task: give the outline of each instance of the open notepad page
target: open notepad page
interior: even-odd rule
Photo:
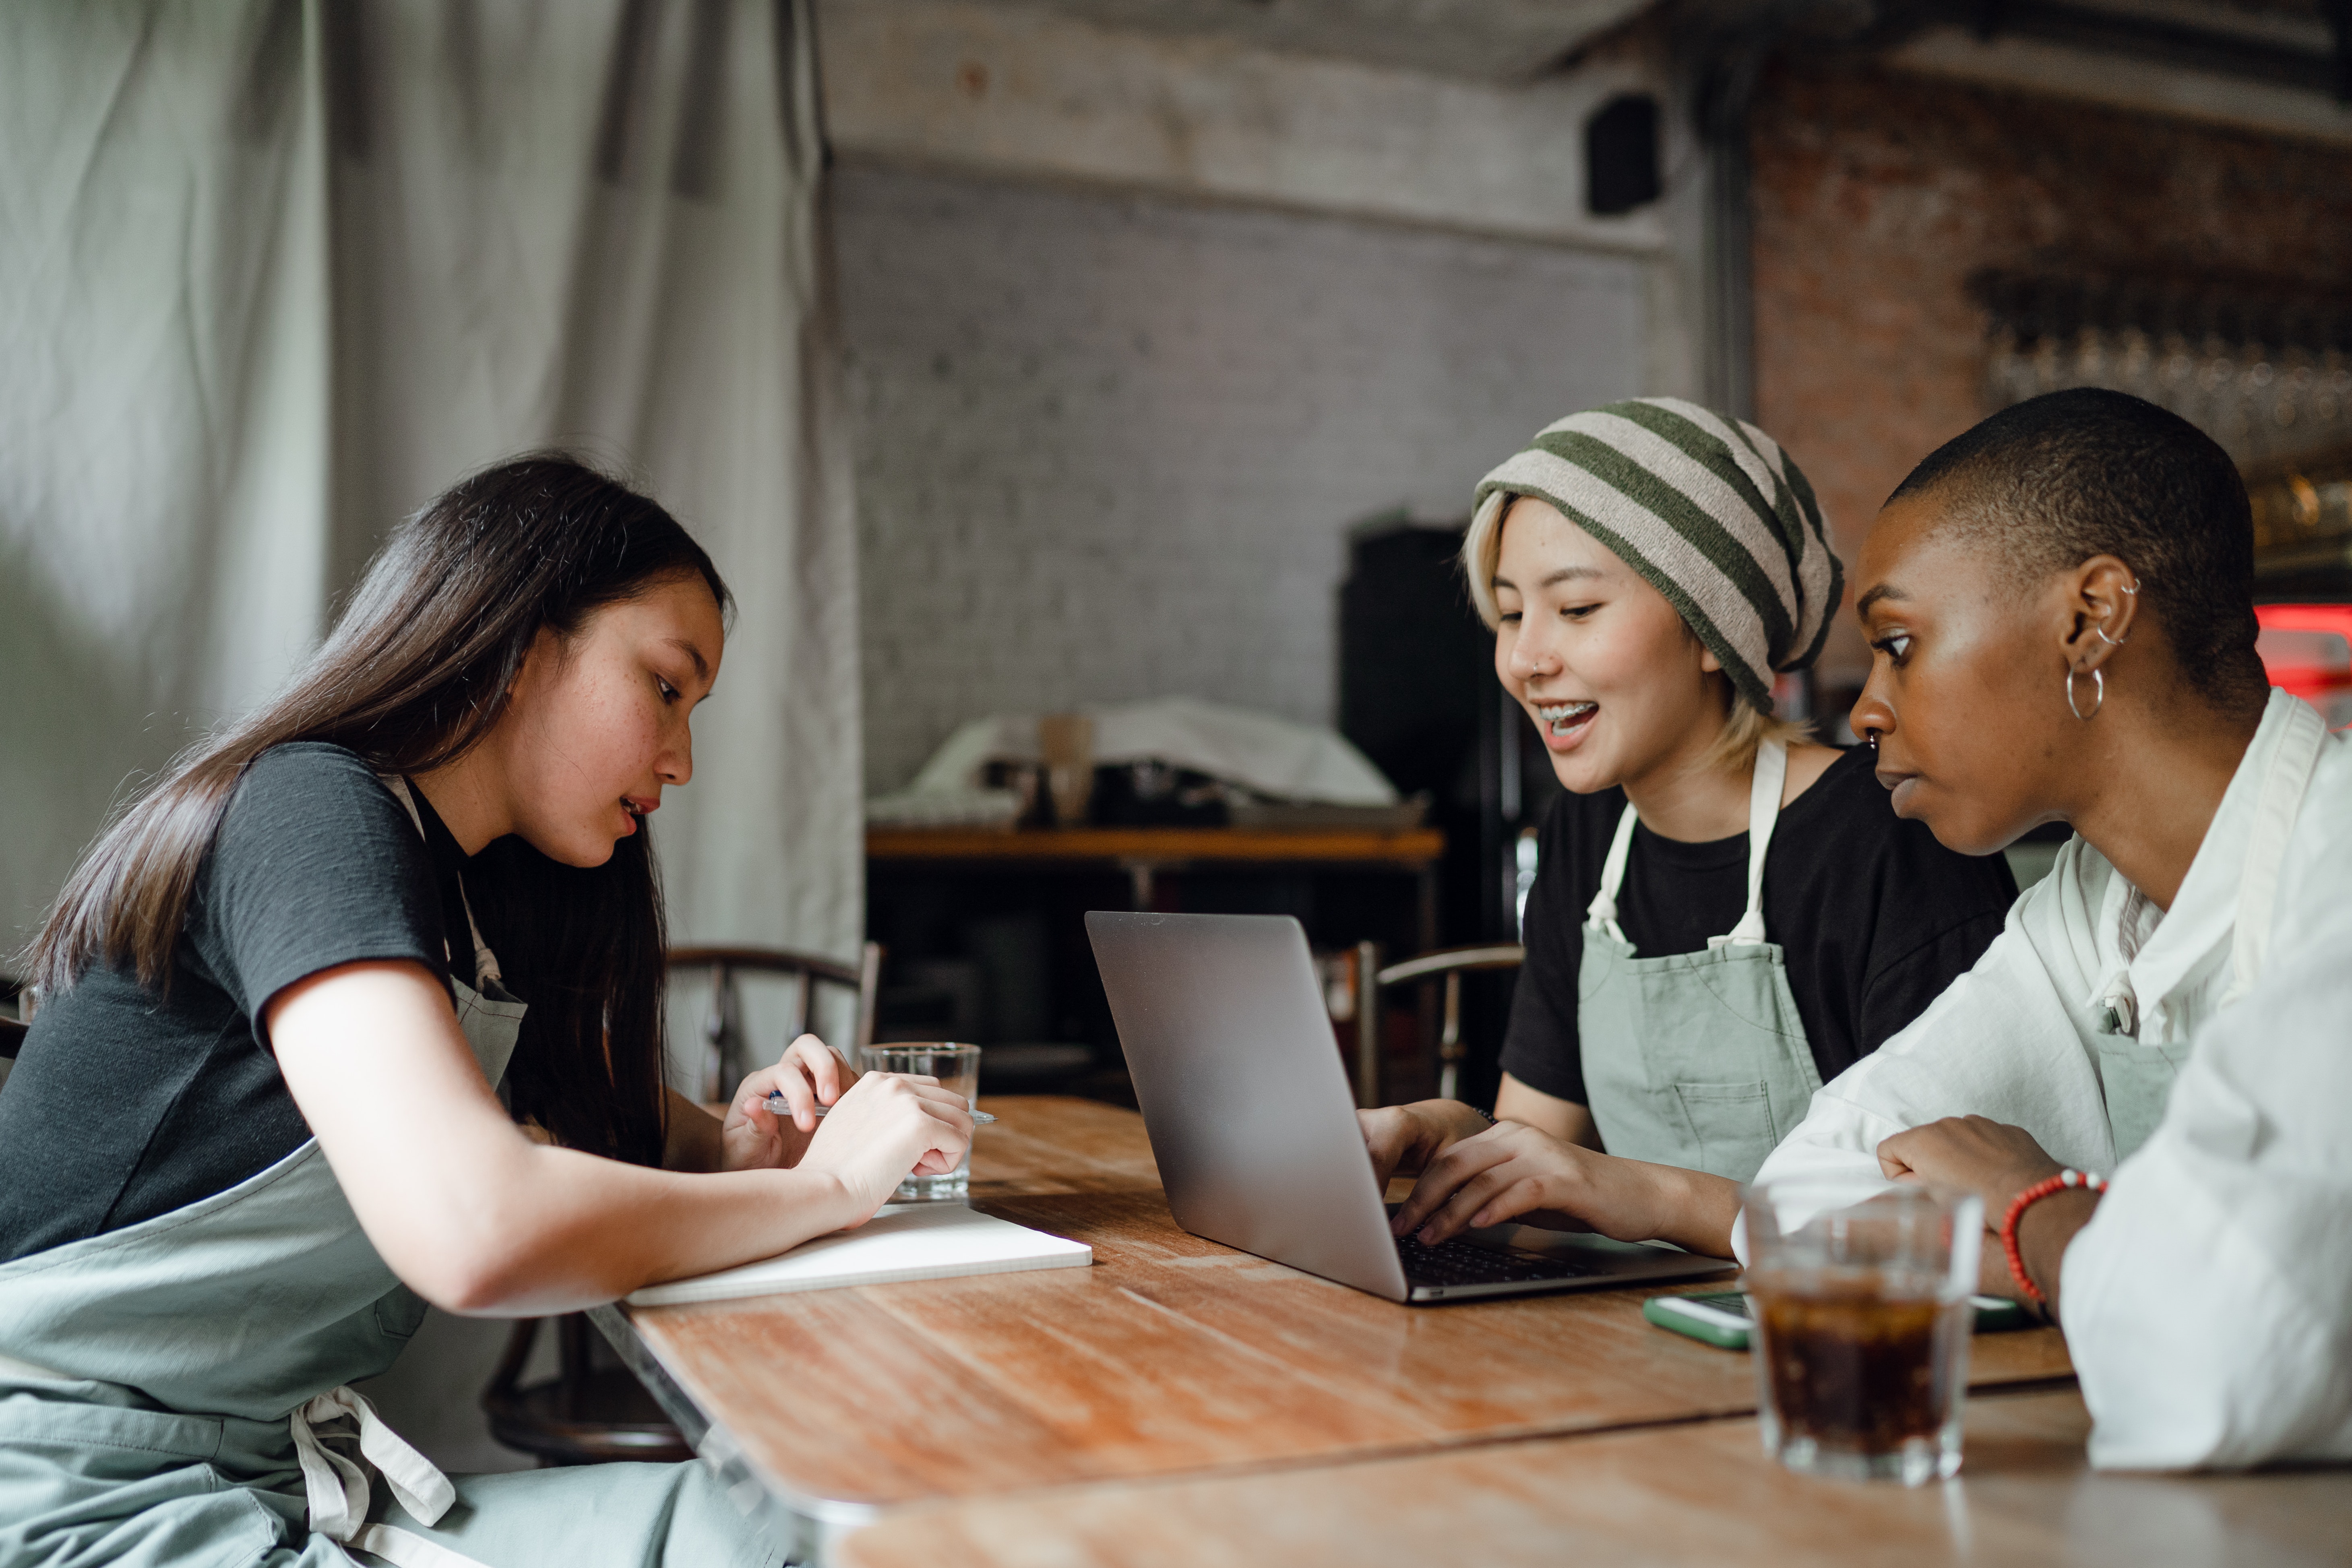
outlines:
[[[1092,1247],[996,1218],[956,1203],[887,1205],[862,1228],[815,1238],[777,1257],[696,1278],[641,1289],[626,1298],[631,1306],[657,1306],[831,1288],[990,1273],[1089,1266]]]

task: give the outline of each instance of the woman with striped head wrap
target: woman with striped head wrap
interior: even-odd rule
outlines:
[[[1562,418],[1481,481],[1462,557],[1475,606],[1496,637],[1496,676],[1531,718],[1563,788],[1539,832],[1539,871],[1523,916],[1526,953],[1504,1049],[1495,1125],[1466,1106],[1443,1100],[1362,1113],[1376,1166],[1421,1177],[1396,1224],[1433,1244],[1469,1226],[1550,1217],[1627,1239],[1658,1238],[1727,1257],[1739,1186],[1803,1115],[1814,1090],[1911,1020],[1991,942],[2016,889],[2003,861],[1964,858],[1891,812],[1864,752],[1839,752],[1774,712],[1774,680],[1818,656],[1843,584],[1812,489],[1792,458],[1756,426],[1679,399],[1644,397]]]

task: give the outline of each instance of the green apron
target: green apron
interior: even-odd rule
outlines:
[[[777,1561],[701,1465],[606,1465],[451,1481],[395,1435],[348,1385],[387,1370],[422,1321],[426,1303],[400,1283],[366,1237],[315,1139],[244,1183],[165,1215],[0,1265],[0,1568],[326,1567],[361,1550],[407,1568],[769,1563]],[[487,1079],[501,1079],[526,1008],[503,989],[497,960],[473,929],[478,989],[453,981],[459,1023]],[[371,1475],[388,1483],[390,1500],[375,1499]]]
[[[2231,933],[2231,980],[2216,1005],[2226,1005],[2244,994],[2259,976],[2266,957],[2289,839],[2326,735],[2325,723],[2308,706],[2294,706],[2264,775],[2241,875]],[[2139,1010],[2126,966],[2119,965],[2105,981],[2098,1002],[2097,1066],[2117,1165],[2140,1148],[2161,1122],[2177,1076],[2190,1058],[2192,1037],[2141,1041]]]
[[[1752,1178],[1769,1152],[1802,1118],[1821,1079],[1789,986],[1782,950],[1766,940],[1762,899],[1764,867],[1786,777],[1786,746],[1769,742],[1759,749],[1751,786],[1747,909],[1731,933],[1711,938],[1706,952],[1644,959],[1637,957],[1618,922],[1616,900],[1624,878],[1637,817],[1630,804],[1621,818],[1583,932],[1578,1028],[1588,1104],[1608,1153],[1706,1172],[1744,1184]]]

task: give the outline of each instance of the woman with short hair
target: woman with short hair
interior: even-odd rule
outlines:
[[[2275,993],[2269,956],[2291,937],[2304,941],[2302,984],[2352,954],[2312,949],[2310,929],[2345,889],[2311,868],[2342,870],[2352,822],[2352,750],[2305,703],[2269,687],[2256,650],[2251,510],[2234,464],[2215,442],[2168,410],[2120,393],[2086,389],[2046,395],[1994,416],[1924,459],[1879,514],[1860,560],[1858,605],[1875,658],[1852,722],[1873,740],[1895,809],[1958,849],[1986,853],[2042,822],[2074,828],[2049,876],[2020,899],[1997,942],[1916,1024],[1823,1089],[1807,1120],[1763,1166],[1759,1180],[1810,1179],[1865,1194],[1897,1178],[1925,1177],[1979,1191],[1986,1203],[1985,1289],[2047,1302],[2074,1331],[2097,1464],[2137,1468],[2352,1456],[2352,1326],[2343,1238],[2352,1219],[2352,1152],[2333,1106],[2296,1104],[2288,1085],[2341,1086],[2342,1028],[2315,1042],[2314,998]],[[2252,1016],[2305,1032],[2268,1053]],[[2217,1051],[2206,1028],[2240,999],[2248,1004]]]

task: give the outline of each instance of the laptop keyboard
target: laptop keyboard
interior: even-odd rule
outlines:
[[[1549,1257],[1478,1246],[1456,1237],[1431,1247],[1408,1235],[1396,1239],[1400,1261],[1408,1280],[1415,1284],[1447,1286],[1532,1282],[1583,1277],[1599,1272],[1594,1267]]]

